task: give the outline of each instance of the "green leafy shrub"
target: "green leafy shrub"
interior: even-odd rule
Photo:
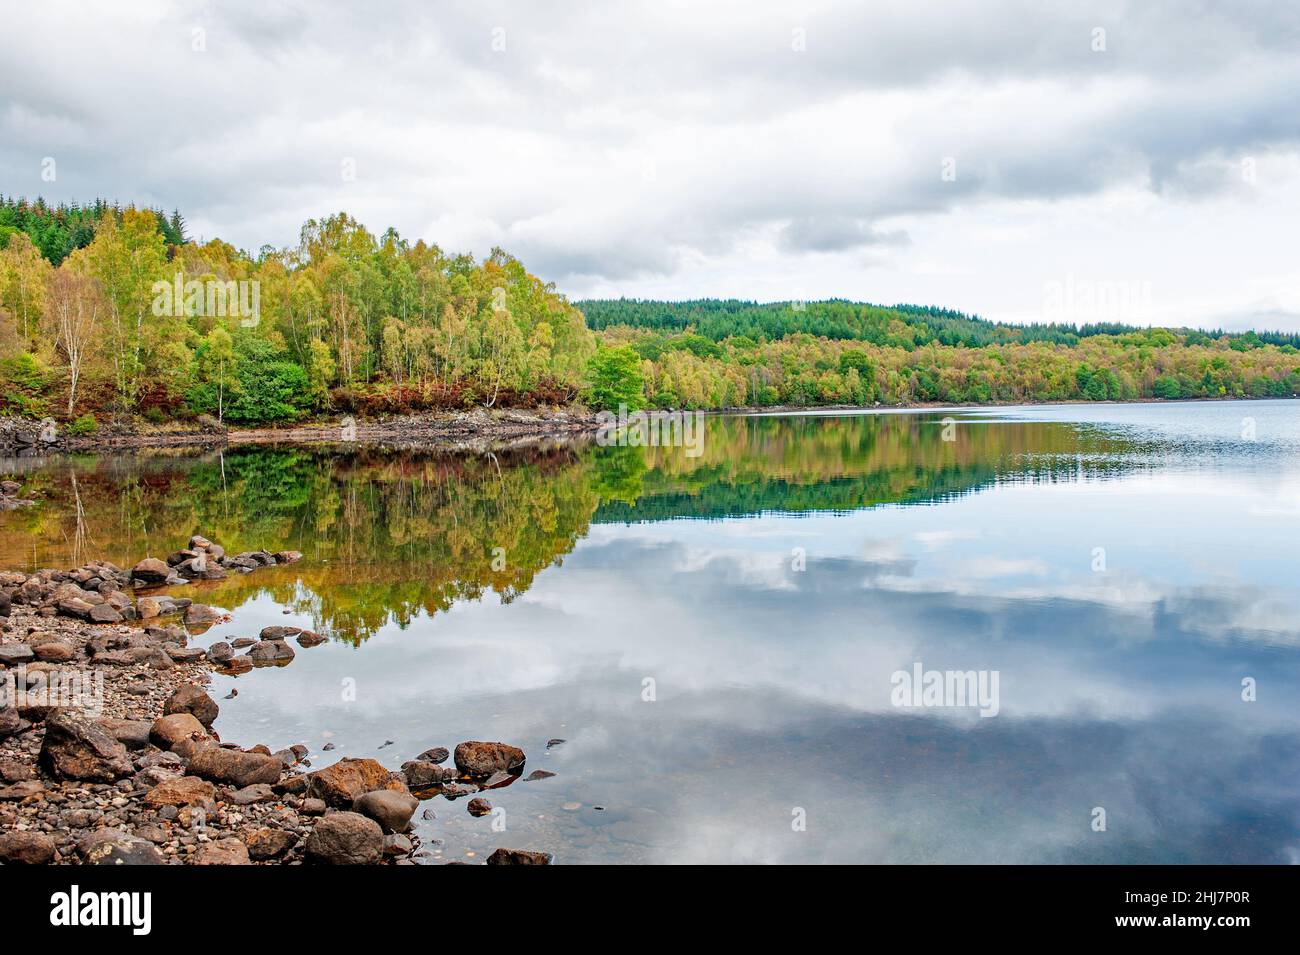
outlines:
[[[26,417],[42,417],[48,412],[48,401],[43,393],[52,381],[52,375],[48,368],[35,356],[26,351],[0,359],[0,408]]]
[[[588,386],[584,393],[585,402],[595,409],[615,411],[624,405],[630,410],[638,409],[642,404],[643,378],[640,367],[640,356],[630,347],[624,346],[617,348],[600,348],[587,364]]]
[[[98,429],[98,422],[94,416],[90,414],[83,414],[72,422],[68,424],[65,430],[68,435],[76,437],[89,435],[95,433]]]
[[[1176,399],[1182,396],[1182,390],[1178,380],[1170,376],[1162,376],[1155,381],[1153,387],[1153,393],[1155,397],[1163,399]]]

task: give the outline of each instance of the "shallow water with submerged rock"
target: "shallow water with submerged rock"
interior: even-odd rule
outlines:
[[[1300,590],[1294,552],[1300,526],[1300,403],[1273,401],[1066,406],[975,411],[710,417],[701,454],[681,448],[603,447],[586,438],[493,454],[460,455],[356,445],[3,460],[0,471],[38,504],[0,513],[0,569],[68,568],[99,557],[131,567],[144,553],[163,558],[200,531],[236,551],[302,551],[302,561],[172,590],[234,613],[195,641],[203,647],[278,625],[305,627],[330,638],[285,665],[214,678],[223,738],[308,745],[315,769],[343,756],[374,757],[393,770],[431,747],[500,739],[526,751],[522,776],[484,793],[493,810],[476,818],[465,800],[428,799],[414,815],[428,861],[481,861],[499,845],[554,852],[556,862],[1300,862]],[[895,691],[916,669],[997,675],[995,706],[934,706]]]

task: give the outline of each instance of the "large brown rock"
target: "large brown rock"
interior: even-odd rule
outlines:
[[[180,712],[160,717],[154,722],[150,732],[151,741],[161,749],[176,750],[180,744],[188,742],[202,742],[208,740],[208,735],[203,725],[189,712]]]
[[[130,654],[122,650],[101,650],[93,653],[92,662],[97,666],[103,667],[112,666],[130,666],[135,663]]]
[[[456,779],[457,771],[451,767],[443,767],[431,762],[420,760],[412,760],[403,764],[402,768],[408,787],[412,790],[421,790],[434,788]]]
[[[123,744],[130,750],[142,749],[149,744],[152,724],[149,720],[131,720],[112,717],[99,717],[98,722],[111,736]]]
[[[409,794],[386,789],[381,789],[364,794],[356,800],[355,809],[359,812],[378,822],[386,833],[404,833],[409,827],[411,818],[419,804],[418,800]]]
[[[159,616],[162,612],[163,603],[158,597],[141,597],[136,604],[136,610],[138,617],[142,620],[150,620]]]
[[[254,667],[253,662],[246,656],[235,656],[220,665],[222,672],[231,675],[236,675],[251,671]]]
[[[91,607],[88,613],[88,618],[93,622],[106,624],[121,623],[124,619],[123,615],[116,609],[108,603],[104,603]]]
[[[375,760],[367,758],[345,758],[330,766],[308,775],[308,796],[321,799],[329,805],[341,808],[351,808],[356,800],[366,793],[382,789],[406,792],[407,788],[401,778],[390,772]]]
[[[212,559],[205,557],[191,559],[175,567],[176,572],[187,579],[210,580],[216,580],[225,579],[227,575],[226,571]]]
[[[196,603],[187,607],[183,618],[186,625],[193,628],[208,627],[220,621],[221,613],[210,606]]]
[[[378,823],[355,812],[334,812],[322,817],[316,824],[306,843],[307,857],[319,863],[338,865],[368,865],[378,863],[382,858],[384,847],[384,835]]]
[[[523,766],[526,758],[522,749],[511,745],[498,742],[467,741],[457,745],[454,752],[454,762],[461,773],[472,776],[489,776],[496,772],[517,773]]]
[[[207,658],[218,665],[224,665],[234,657],[234,650],[228,642],[222,641],[217,641],[207,648]]]
[[[84,836],[78,844],[78,850],[88,865],[162,865],[165,861],[160,851],[146,840],[112,829],[98,829]]]
[[[18,732],[24,725],[21,715],[16,707],[12,704],[0,706],[0,740]]]
[[[302,633],[303,629],[293,626],[276,625],[267,627],[262,630],[259,635],[259,639],[263,641],[285,641]]]
[[[0,644],[0,663],[10,667],[14,667],[28,663],[35,659],[35,654],[32,647],[26,643],[13,642]]]
[[[191,774],[213,781],[232,784],[240,788],[258,783],[274,784],[278,781],[284,766],[277,757],[256,753],[247,753],[215,746],[207,746],[200,749],[191,756],[188,769]]]
[[[237,806],[252,805],[258,803],[274,801],[278,798],[273,786],[264,783],[260,783],[233,791],[229,797],[230,803]]]
[[[57,601],[57,609],[60,615],[83,620],[90,620],[90,611],[97,606],[81,598],[65,598]]]
[[[168,715],[182,713],[190,714],[206,727],[210,727],[219,714],[219,705],[201,688],[194,685],[185,685],[178,688],[164,703],[163,714]]]
[[[46,643],[66,643],[67,639],[59,633],[50,631],[36,631],[28,635],[25,642],[34,649]]]
[[[0,833],[0,861],[7,865],[42,865],[50,863],[53,859],[56,847],[53,839],[42,833],[27,831],[12,831]]]
[[[69,710],[56,710],[47,715],[45,736],[42,743],[39,758],[41,765],[55,778],[102,782],[112,782],[129,775],[134,771],[125,746],[111,735],[93,719]]]
[[[201,846],[191,859],[191,864],[207,866],[216,865],[251,865],[248,848],[237,838],[231,837]]]
[[[291,662],[295,656],[294,650],[285,641],[275,640],[263,640],[252,647],[246,655],[255,666],[282,665]]]
[[[165,562],[156,558],[146,558],[135,565],[131,572],[133,578],[152,584],[159,584],[165,582],[170,576],[170,569]]]
[[[58,640],[52,640],[33,647],[36,658],[42,662],[55,663],[66,663],[73,659],[75,650],[69,644]]]
[[[250,857],[254,860],[267,860],[280,857],[295,845],[297,838],[293,833],[280,829],[266,827],[243,832],[243,837]]]

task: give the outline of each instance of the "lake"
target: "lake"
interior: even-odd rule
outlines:
[[[506,741],[527,751],[527,767],[557,774],[486,793],[499,814],[471,819],[463,801],[430,800],[436,819],[416,819],[429,861],[480,861],[497,846],[553,851],[557,862],[1300,863],[1300,402],[1232,401],[708,418],[702,449],[601,446],[588,440],[475,457],[361,446],[284,447],[0,461],[0,477],[17,477],[40,507],[0,514],[0,567],[23,570],[166,555],[199,531],[231,550],[302,550],[303,562],[176,591],[233,611],[234,619],[195,638],[200,645],[290,623],[332,637],[284,667],[214,678],[219,733],[244,745],[307,743],[317,768],[341,756],[373,756],[393,769],[427,748],[473,739]]]

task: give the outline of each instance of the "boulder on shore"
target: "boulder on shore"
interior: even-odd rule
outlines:
[[[0,740],[19,732],[24,726],[22,716],[14,705],[0,706]]]
[[[294,834],[285,830],[266,827],[244,832],[243,837],[251,859],[262,861],[280,857],[296,844],[297,838]]]
[[[272,756],[213,746],[202,747],[190,757],[189,773],[216,782],[232,784],[240,788],[259,783],[273,784],[279,781],[284,766],[280,760]]]
[[[453,767],[443,767],[431,762],[420,760],[413,760],[402,764],[402,770],[405,776],[408,788],[412,790],[422,790],[437,787],[456,778],[457,772]]]
[[[219,706],[201,687],[191,684],[179,687],[164,703],[163,714],[168,715],[180,713],[188,713],[206,727],[211,727],[219,713]]]
[[[410,820],[419,804],[416,798],[406,793],[383,789],[366,793],[356,800],[355,809],[359,812],[378,822],[385,833],[400,833],[406,831],[410,824]]]
[[[276,625],[264,628],[259,635],[259,639],[263,641],[280,641],[282,642],[303,632],[302,628],[292,626]]]
[[[293,649],[286,643],[280,640],[265,640],[253,646],[246,655],[255,666],[266,666],[287,664],[293,660],[295,656]]]
[[[132,720],[109,717],[100,717],[97,722],[116,740],[126,746],[128,750],[137,750],[145,748],[149,744],[152,724],[149,720]]]
[[[135,579],[151,584],[161,584],[167,581],[171,575],[171,568],[163,561],[156,558],[146,558],[135,565],[131,571],[131,576]]]
[[[218,622],[221,618],[221,613],[210,606],[195,603],[185,608],[184,623],[189,627],[208,627]]]
[[[191,713],[185,712],[162,716],[155,720],[150,731],[150,740],[161,749],[176,751],[182,743],[207,741],[208,736],[203,725]]]
[[[233,837],[223,839],[201,846],[191,859],[191,864],[200,866],[223,865],[251,865],[248,849],[240,839]]]
[[[234,648],[228,643],[224,641],[218,641],[207,648],[207,658],[216,664],[223,665],[229,662],[234,656]]]
[[[164,865],[164,859],[160,851],[148,841],[116,829],[98,829],[84,836],[78,844],[78,850],[88,865]]]
[[[523,766],[526,758],[522,749],[511,745],[498,742],[467,741],[457,745],[454,752],[454,762],[461,773],[471,776],[485,777],[497,772],[516,774]]]
[[[35,653],[30,644],[15,642],[0,644],[0,664],[10,667],[16,667],[30,662],[35,659]]]
[[[7,865],[45,865],[53,860],[56,848],[54,841],[47,834],[29,831],[11,831],[0,833],[0,861]]]
[[[39,756],[40,763],[54,778],[101,782],[113,782],[130,774],[135,770],[124,746],[93,719],[69,710],[55,710],[46,716],[46,729]]]
[[[309,774],[307,792],[308,797],[320,799],[332,806],[351,809],[356,800],[366,793],[382,789],[390,789],[404,793],[407,788],[404,782],[375,760],[367,758],[345,758],[330,766]]]
[[[319,863],[338,865],[368,865],[377,863],[382,859],[384,848],[384,835],[378,823],[356,812],[334,812],[322,817],[316,824],[306,843],[307,857]]]

